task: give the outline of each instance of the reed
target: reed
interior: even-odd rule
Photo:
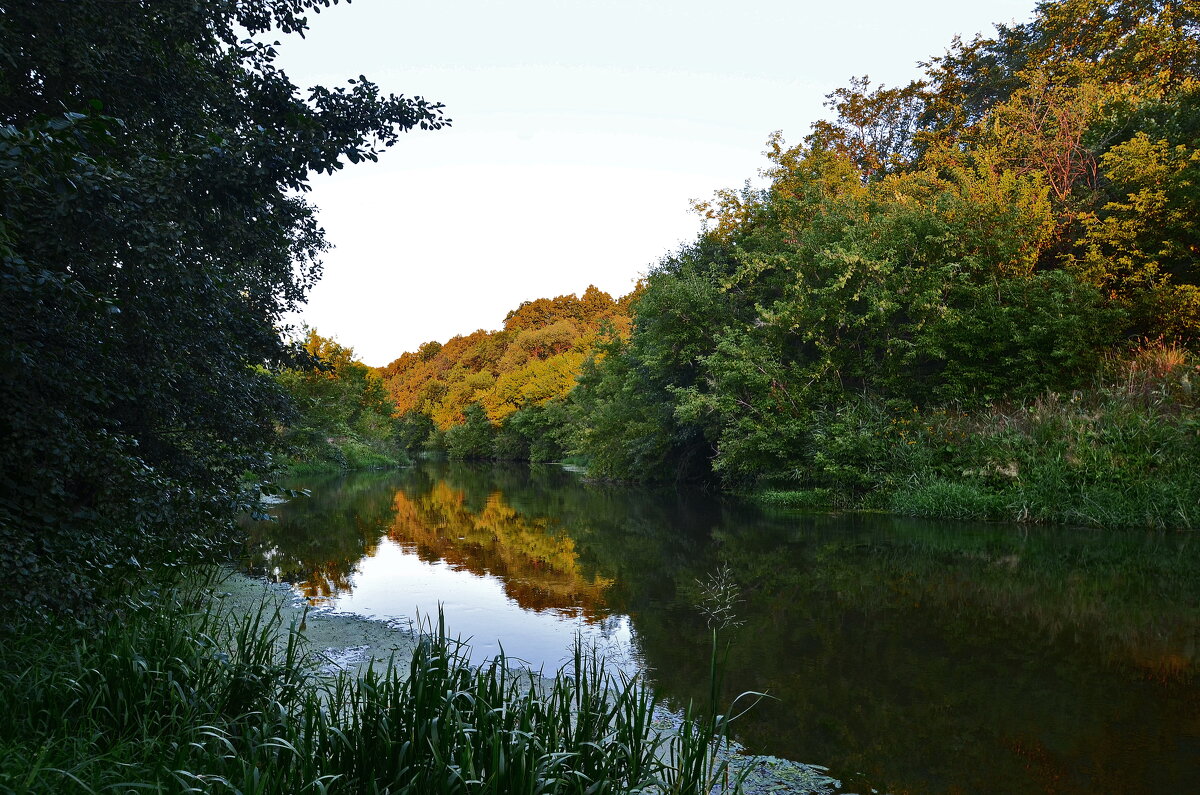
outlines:
[[[727,735],[728,721],[711,709],[702,715],[687,714],[679,730],[659,733],[650,727],[659,699],[638,677],[608,670],[601,656],[578,643],[569,663],[551,677],[516,667],[503,653],[479,668],[470,664],[468,649],[447,635],[443,619],[425,623],[409,665],[390,663],[379,672],[321,677],[311,665],[298,628],[283,626],[279,612],[265,603],[245,617],[233,616],[203,594],[211,583],[203,579],[170,583],[141,598],[126,598],[110,619],[100,626],[24,627],[3,640],[0,706],[7,718],[0,730],[0,791],[19,793],[183,792],[277,793],[529,793],[587,794],[641,792],[708,793],[723,769],[714,760],[712,740]]]

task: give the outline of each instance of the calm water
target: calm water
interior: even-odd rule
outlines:
[[[592,485],[557,467],[479,466],[430,462],[409,470],[294,482],[314,495],[280,508],[280,521],[253,525],[248,566],[291,582],[314,603],[376,617],[402,619],[433,613],[442,604],[450,632],[470,638],[478,656],[505,652],[550,669],[561,663],[577,632],[605,647],[622,665],[643,667],[676,705],[706,694],[709,633],[696,606],[699,581],[726,564],[742,592],[727,678],[731,693],[757,689],[774,695],[741,720],[736,734],[751,750],[829,766],[850,791],[907,793],[1168,793],[1200,791],[1200,541],[1195,534],[1110,533],[920,522],[883,517],[772,512],[698,493],[660,492]]]

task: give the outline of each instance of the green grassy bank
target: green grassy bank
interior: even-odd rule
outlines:
[[[352,436],[344,436],[315,440],[303,446],[293,446],[291,454],[284,459],[284,470],[291,475],[318,474],[375,469],[391,469],[410,465],[412,460],[402,451],[396,450],[394,446],[365,440]]]
[[[1111,366],[1093,389],[1048,394],[1026,402],[998,405],[970,414],[950,409],[896,411],[877,401],[859,400],[816,415],[806,465],[792,474],[797,487],[783,482],[753,495],[762,503],[803,509],[874,508],[917,517],[1073,524],[1105,528],[1194,529],[1200,523],[1200,418],[1191,383],[1198,370],[1192,356],[1174,347],[1153,347]]]

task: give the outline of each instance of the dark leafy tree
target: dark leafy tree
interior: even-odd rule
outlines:
[[[416,411],[407,411],[397,419],[397,440],[401,448],[411,454],[418,454],[424,450],[436,428],[429,415]]]
[[[1019,74],[1029,63],[1028,43],[1034,32],[1027,26],[997,25],[993,37],[977,36],[967,43],[956,37],[946,52],[922,64],[926,71],[924,98],[925,106],[920,125],[926,137],[957,136],[977,125],[992,108],[1005,101],[1023,84]]]
[[[445,442],[449,458],[459,460],[487,459],[493,455],[493,441],[495,430],[489,420],[483,407],[477,403],[471,403],[464,411],[466,421],[447,430],[445,434]]]
[[[104,0],[1,0],[0,5],[0,434],[0,563],[6,595],[38,606],[65,605],[91,590],[105,572],[210,540],[243,498],[243,474],[269,469],[276,422],[288,409],[268,369],[287,363],[298,353],[280,340],[279,324],[317,279],[325,239],[303,194],[311,172],[332,172],[347,162],[370,161],[408,129],[444,126],[440,104],[386,94],[361,76],[342,87],[299,90],[275,64],[276,45],[255,37],[274,32],[304,34],[307,12],[330,6],[330,0],[161,0],[115,3]]]

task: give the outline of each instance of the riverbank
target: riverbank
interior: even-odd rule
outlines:
[[[8,629],[0,648],[0,707],[8,719],[0,726],[0,791],[26,793],[249,790],[261,793],[396,791],[460,795],[546,790],[583,795],[602,783],[612,792],[705,792],[704,780],[721,780],[722,760],[714,771],[706,761],[709,735],[703,722],[685,722],[676,736],[655,733],[653,699],[636,681],[606,673],[603,660],[578,646],[574,661],[550,680],[511,666],[502,654],[478,667],[440,625],[414,637],[396,626],[307,611],[280,587],[209,569],[207,573],[178,571],[141,582],[111,602],[112,614],[91,624],[30,622]],[[364,661],[385,651],[391,663],[380,667]]]
[[[285,460],[283,468],[288,477],[345,473],[359,471],[395,469],[411,465],[411,460],[404,454],[386,455],[357,444],[339,447],[330,443],[327,454],[290,457]]]
[[[1169,359],[1170,350],[1150,349],[1128,363],[1122,375],[1092,389],[1063,394],[1049,393],[1024,403],[997,405],[970,413],[943,408],[896,413],[880,402],[867,399],[850,401],[833,411],[813,415],[811,461],[775,484],[750,496],[762,504],[803,509],[875,509],[909,517],[1067,525],[1109,529],[1189,530],[1200,526],[1200,434],[1200,416],[1190,380],[1198,371],[1189,358]]]
[[[309,647],[304,662],[327,677],[345,673],[357,679],[385,674],[390,666],[402,672],[408,669],[418,645],[412,624],[374,620],[311,606],[287,584],[275,583],[226,568],[210,590],[211,597],[234,624],[263,610],[277,616],[282,627],[294,627]],[[770,793],[811,793],[817,795],[836,792],[841,785],[825,768],[770,756],[755,756],[739,743],[728,741],[717,745],[717,762],[728,766],[728,776],[711,790],[713,794],[734,792],[731,783],[744,775],[740,791],[746,795],[766,795]],[[678,734],[684,722],[683,716],[659,706],[655,710],[651,730],[666,737]],[[536,677],[543,692],[553,687],[553,679]],[[281,650],[289,641],[284,634],[275,639]]]
[[[369,671],[382,675],[390,662],[399,670],[407,670],[415,648],[414,627],[369,619],[312,607],[286,583],[273,583],[225,567],[208,591],[216,609],[227,614],[231,621],[237,622],[262,611],[277,616],[281,628],[288,629],[294,627],[306,644],[305,663],[326,676],[343,672],[362,678]],[[279,633],[274,641],[280,648],[289,641],[287,633]]]
[[[572,463],[584,465],[595,482],[623,484],[701,482],[770,506],[811,510],[870,510],[917,518],[994,521],[1113,529],[1190,530],[1200,527],[1200,398],[1193,385],[1200,377],[1200,358],[1180,345],[1147,342],[1132,349],[1109,352],[1077,389],[1030,391],[990,399],[968,394],[919,401],[854,389],[780,411],[777,406],[748,414],[721,432],[709,424],[673,429],[650,419],[629,424],[623,417],[640,415],[633,407],[594,414],[573,403],[549,413],[541,424],[520,423],[520,412],[491,425],[479,414],[468,450],[449,448],[450,458],[487,460],[538,459],[534,441],[558,440],[558,453],[573,451]],[[445,449],[436,431],[411,443]],[[680,416],[667,401],[646,416]],[[535,433],[523,446],[508,443],[516,431]],[[464,435],[458,424],[445,433]]]

